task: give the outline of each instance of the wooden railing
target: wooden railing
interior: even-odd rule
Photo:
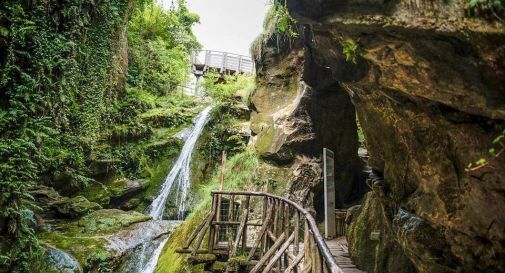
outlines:
[[[189,253],[193,256],[200,254],[207,254],[226,255],[229,262],[227,272],[241,271],[248,270],[252,273],[263,272],[307,272],[318,273],[323,272],[342,273],[319,231],[312,216],[298,204],[288,199],[261,192],[246,192],[216,191],[212,194],[212,209],[206,218],[196,229],[179,253]],[[232,260],[238,261],[233,265],[242,269],[232,269],[230,265]],[[206,249],[202,245],[204,238],[208,238]]]
[[[254,63],[250,57],[241,55],[218,51],[204,50],[198,51],[192,51],[191,55],[192,69],[193,73],[198,74],[203,74],[210,68],[216,69],[221,73],[227,72],[240,73],[254,73]]]

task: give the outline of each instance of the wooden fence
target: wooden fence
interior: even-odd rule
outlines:
[[[263,272],[291,272],[318,273],[323,272],[342,273],[319,231],[313,218],[307,211],[293,201],[266,193],[256,192],[246,192],[216,191],[212,194],[212,209],[206,218],[196,229],[179,253],[189,253],[193,256],[200,254],[226,254],[228,261],[235,259],[239,262],[239,267],[246,268],[252,273]],[[201,244],[207,237],[206,250]],[[228,272],[241,271],[228,267]],[[252,207],[261,209],[261,211],[253,211]],[[249,231],[254,228],[254,232]]]

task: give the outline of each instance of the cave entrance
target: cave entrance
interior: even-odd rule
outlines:
[[[309,112],[313,125],[313,129],[316,135],[313,151],[317,152],[318,156],[323,156],[323,147],[333,151],[333,165],[335,184],[335,206],[336,210],[345,209],[359,202],[367,189],[365,181],[368,175],[365,173],[366,165],[364,161],[359,157],[358,153],[363,153],[361,144],[363,137],[359,130],[359,124],[356,117],[356,111],[349,95],[338,84],[334,84],[326,88],[318,89],[314,89],[310,102]],[[323,222],[325,218],[325,211],[326,207],[324,195],[325,191],[324,183],[319,183],[314,190],[314,207],[316,211],[316,218],[318,222]]]

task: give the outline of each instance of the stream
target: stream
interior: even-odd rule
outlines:
[[[207,107],[201,112],[197,116],[194,120],[194,125],[190,130],[178,158],[166,178],[157,197],[153,201],[148,210],[148,215],[153,217],[153,221],[162,221],[164,211],[166,202],[170,195],[170,192],[175,192],[174,201],[177,207],[178,213],[178,221],[170,221],[177,224],[181,222],[184,218],[185,206],[187,195],[191,185],[190,176],[192,155],[198,139],[202,133],[205,126],[209,120],[211,111],[213,107],[212,105]],[[167,242],[170,235],[165,235],[155,240],[144,242],[138,252],[138,256],[131,261],[126,271],[130,273],[153,273],[156,267],[158,259],[164,246]]]

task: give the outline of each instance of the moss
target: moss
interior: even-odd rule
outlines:
[[[47,234],[42,234],[41,238],[43,242],[60,249],[64,250],[74,256],[83,268],[88,270],[97,266],[105,261],[109,261],[113,259],[114,254],[106,248],[107,242],[104,238],[90,237],[85,237],[67,236],[60,233],[54,232]]]
[[[75,218],[91,212],[102,208],[100,205],[96,203],[88,201],[85,197],[81,196],[77,196],[72,198],[66,199],[52,204],[51,206],[55,208],[60,215],[67,217]]]
[[[110,200],[110,194],[107,187],[101,183],[96,182],[89,186],[81,192],[85,198],[86,197],[90,202],[95,202],[103,206],[107,206],[109,204]]]
[[[258,135],[257,139],[255,143],[255,147],[256,149],[259,154],[264,154],[268,152],[272,149],[272,145],[276,136],[276,132],[277,130],[273,127],[275,126],[268,126],[266,131],[264,131]]]
[[[228,263],[227,262],[223,262],[217,261],[213,263],[212,268],[212,272],[226,272],[228,265]]]
[[[182,272],[184,267],[189,267],[186,261],[187,255],[176,253],[175,249],[181,248],[199,223],[203,221],[210,208],[210,202],[207,201],[202,203],[188,218],[181,226],[176,229],[165,246],[160,256],[155,272],[159,273],[168,272],[174,272],[172,273]],[[202,268],[191,268],[191,272],[195,273],[204,272]]]
[[[248,256],[242,255],[235,257],[229,259],[228,262],[229,266],[234,268],[237,270],[242,266],[246,264],[249,261]]]
[[[147,221],[152,218],[137,212],[126,212],[119,210],[98,210],[84,217],[79,220],[68,223],[61,223],[56,225],[53,232],[47,232],[40,234],[39,238],[44,243],[62,250],[66,251],[76,258],[87,273],[92,268],[96,268],[113,267],[116,262],[115,259],[116,252],[107,247],[108,243],[105,236],[115,233],[136,223]]]

